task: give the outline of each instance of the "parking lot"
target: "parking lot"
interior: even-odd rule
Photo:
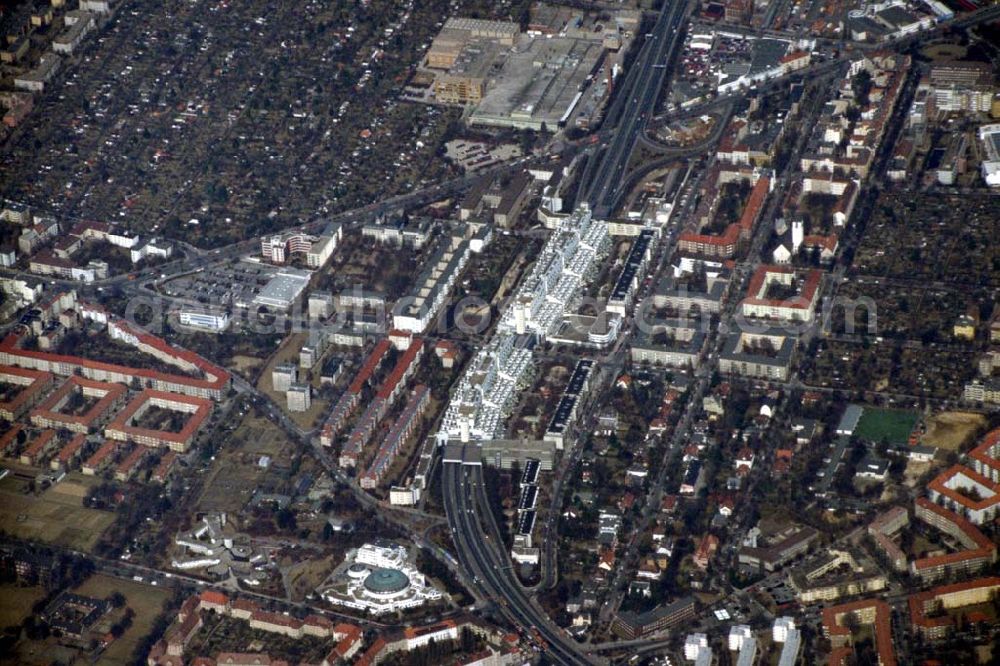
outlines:
[[[245,262],[237,262],[207,268],[201,271],[184,275],[168,281],[161,287],[161,291],[168,296],[185,299],[217,307],[248,307],[276,272],[275,267],[264,264],[257,264]]]

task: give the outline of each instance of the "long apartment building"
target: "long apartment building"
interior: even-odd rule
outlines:
[[[120,384],[99,382],[76,376],[72,376],[35,409],[31,413],[31,423],[37,427],[58,429],[64,428],[73,432],[86,434],[94,429],[97,424],[112,413],[125,399],[127,391],[125,386]],[[77,401],[96,400],[84,411],[72,408]]]
[[[949,536],[962,546],[964,550],[917,559],[910,563],[910,573],[924,581],[932,581],[953,575],[977,573],[997,561],[997,549],[996,544],[965,518],[939,506],[925,498],[918,498],[915,502],[915,516]]]
[[[559,450],[564,448],[565,438],[577,415],[578,407],[587,390],[594,363],[592,359],[581,359],[577,363],[572,372],[544,436],[544,440],[553,442]]]
[[[909,515],[905,507],[894,507],[879,515],[867,528],[868,533],[896,571],[905,571],[907,567],[907,560],[905,554],[900,547],[891,537],[896,533],[909,524]]]
[[[149,656],[150,663],[179,663],[192,636],[203,626],[201,616],[208,612],[246,622],[250,628],[260,631],[279,634],[293,640],[309,637],[332,640],[333,647],[322,661],[323,664],[345,663],[357,654],[364,641],[362,628],[352,624],[334,622],[323,616],[312,614],[301,619],[266,610],[253,600],[230,597],[224,593],[214,590],[204,590],[200,594],[189,597],[181,605],[173,622],[166,630],[163,638],[152,646]],[[196,657],[192,663],[264,665],[280,663],[263,653],[219,653],[216,658]]]
[[[115,479],[121,482],[125,482],[131,479],[145,460],[149,452],[147,448],[143,446],[137,446],[132,449],[118,465],[115,470]]]
[[[530,336],[518,336],[507,334],[496,334],[472,359],[453,394],[441,423],[437,437],[439,442],[444,443],[450,439],[465,442],[503,438],[504,422],[515,402],[519,388],[526,383],[533,365],[533,358]]]
[[[8,334],[0,343],[0,364],[28,368],[63,376],[78,374],[94,381],[149,387],[157,390],[219,400],[229,388],[231,377],[227,371],[211,363],[190,351],[175,347],[161,339],[116,319],[100,310],[81,304],[79,311],[84,318],[92,317],[98,322],[103,317],[110,337],[130,345],[142,352],[193,375],[198,373],[201,377],[168,374],[150,369],[132,367],[92,360],[76,356],[24,349],[22,336],[17,333]]]
[[[382,363],[390,349],[391,345],[387,339],[382,339],[375,346],[369,354],[351,383],[335,404],[324,423],[320,436],[321,443],[325,446],[331,446],[335,438],[360,402],[362,392]]]
[[[406,382],[416,369],[423,352],[424,345],[422,340],[415,338],[398,360],[394,368],[383,382],[375,396],[356,423],[342,449],[339,460],[340,467],[357,467],[363,449],[370,439],[378,425],[405,388]]]
[[[110,464],[116,453],[124,446],[123,442],[112,440],[107,440],[98,450],[88,457],[86,461],[82,464],[81,470],[83,474],[91,476],[95,475],[105,467]]]
[[[402,446],[418,427],[421,421],[423,414],[430,402],[430,389],[422,384],[415,387],[408,398],[406,405],[383,440],[371,464],[361,477],[360,484],[362,488],[371,489],[378,487]]]
[[[511,557],[513,561],[525,564],[538,564],[540,552],[533,542],[533,533],[536,522],[537,512],[537,504],[539,496],[537,483],[540,469],[539,460],[527,459],[522,474],[518,504],[517,522],[511,550]]]
[[[198,431],[212,410],[212,403],[206,399],[169,393],[150,389],[146,389],[134,398],[105,429],[104,434],[108,439],[120,441],[130,441],[149,447],[164,447],[182,454],[190,448]],[[152,408],[180,413],[186,415],[183,425],[178,429],[157,429],[142,427],[135,424]]]
[[[434,320],[440,311],[468,260],[471,250],[470,242],[460,237],[451,236],[444,239],[434,255],[424,264],[424,268],[414,283],[412,291],[397,302],[392,311],[393,328],[422,334]]]
[[[652,255],[655,233],[653,229],[643,229],[635,240],[630,250],[624,266],[610,294],[606,308],[608,312],[618,314],[624,318],[632,305],[641,280]]]
[[[29,442],[24,450],[21,454],[19,459],[22,464],[29,465],[37,465],[45,454],[54,446],[58,443],[55,430],[43,430],[34,439]]]
[[[59,471],[66,470],[72,462],[78,459],[87,442],[86,435],[82,434],[78,434],[60,449],[55,458],[50,461],[50,467],[55,471]]]
[[[611,242],[606,222],[594,219],[588,206],[581,206],[568,217],[562,220],[543,247],[531,270],[518,287],[511,300],[512,305],[503,313],[497,328],[498,334],[514,334],[533,333],[543,338],[556,330],[567,311],[573,308],[582,286],[593,277],[601,260],[608,252]]]
[[[44,394],[54,381],[54,376],[50,373],[15,367],[0,367],[0,384],[5,384],[17,387],[15,395],[0,402],[0,418],[9,421],[19,420]],[[9,391],[4,391],[4,395],[10,395]]]

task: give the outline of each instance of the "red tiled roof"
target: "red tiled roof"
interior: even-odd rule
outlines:
[[[243,598],[233,599],[230,605],[232,609],[245,611],[256,612],[259,608],[258,603],[252,600]]]
[[[911,622],[916,627],[932,628],[946,625],[951,623],[951,618],[947,616],[927,618],[925,611],[925,602],[932,600],[937,597],[982,587],[1000,587],[1000,577],[994,576],[937,587],[926,591],[911,595],[908,600]]]
[[[784,64],[805,58],[807,59],[811,56],[808,52],[802,51],[794,51],[784,56],[780,59],[780,63]]]
[[[766,177],[759,177],[751,192],[738,224],[743,233],[749,233],[761,212],[770,187],[770,179]]]
[[[770,274],[795,274],[794,269],[788,267],[764,265],[757,268],[752,276],[747,289],[747,297],[741,303],[753,305],[768,305],[799,309],[806,309],[812,304],[817,292],[823,274],[815,268],[807,271],[804,283],[798,295],[790,299],[768,299],[760,296],[767,284],[767,279]]]
[[[831,252],[835,252],[838,244],[838,237],[833,234],[828,235],[808,235],[803,238],[802,245],[807,248],[817,247],[827,250]]]
[[[837,622],[837,617],[874,606],[875,610],[874,632],[877,652],[881,666],[897,666],[892,644],[890,617],[890,608],[887,603],[879,599],[868,599],[826,608],[822,612],[822,621],[825,629],[830,636],[850,636],[850,630]]]
[[[455,628],[458,625],[452,620],[448,619],[438,623],[414,627],[408,626],[404,628],[404,636],[409,639],[414,638]]]
[[[414,339],[404,353],[398,360],[394,368],[382,384],[377,394],[378,397],[387,400],[408,370],[410,366],[421,352],[423,345],[422,339]]]
[[[53,266],[62,269],[70,269],[77,266],[74,262],[63,259],[54,255],[50,249],[44,248],[31,257],[29,264],[33,265],[48,266]]]
[[[229,599],[227,595],[221,592],[214,590],[205,590],[201,592],[199,599],[204,603],[224,606],[229,603]]]
[[[301,628],[303,622],[296,618],[277,613],[259,610],[253,612],[250,619],[257,622],[271,624],[277,626],[296,628]]]
[[[19,334],[11,333],[0,342],[0,352],[6,352],[14,358],[21,357],[44,361],[51,364],[63,364],[88,368],[94,370],[165,382],[202,389],[218,391],[225,387],[230,378],[229,373],[191,352],[173,347],[162,340],[146,333],[137,331],[120,323],[116,323],[116,327],[134,334],[139,341],[183,361],[198,367],[207,379],[201,379],[180,375],[172,375],[149,369],[137,368],[91,360],[81,357],[18,348]]]
[[[145,446],[136,446],[129,454],[118,466],[117,471],[121,473],[128,473],[141,462],[148,452]]]
[[[211,400],[150,389],[145,389],[128,404],[107,427],[105,431],[110,430],[122,432],[129,436],[154,436],[163,440],[179,442],[186,442],[191,438],[208,416],[212,407]],[[154,399],[166,400],[183,403],[197,407],[196,411],[190,414],[181,430],[177,432],[159,431],[128,425],[134,414],[149,401]]]
[[[77,453],[86,443],[86,436],[81,433],[72,438],[59,452],[57,456],[57,460],[62,463],[66,463],[74,457]]]
[[[0,437],[0,451],[5,450],[16,438],[23,429],[23,427],[19,424],[14,424],[12,428],[1,436]]]
[[[372,666],[381,653],[388,645],[385,639],[379,636],[373,643],[355,662],[355,666]]]
[[[116,441],[108,440],[84,463],[84,466],[94,468],[98,467],[101,463],[115,452],[121,445],[121,443]]]
[[[310,614],[303,619],[303,625],[306,625],[318,627],[326,629],[330,629],[335,625],[332,621],[325,617],[317,614]]]
[[[160,480],[165,479],[178,455],[173,451],[167,451],[161,459],[153,473],[153,477]]]
[[[343,636],[334,649],[335,654],[342,658],[353,649],[354,645],[362,636],[362,631],[359,626],[345,623],[339,623],[333,628],[334,635]]]
[[[382,339],[376,345],[366,359],[358,373],[348,388],[348,392],[353,393],[360,393],[364,386],[373,374],[390,348],[390,344],[388,339]]]
[[[56,435],[55,430],[43,430],[35,439],[31,441],[23,453],[32,458],[40,454]]]

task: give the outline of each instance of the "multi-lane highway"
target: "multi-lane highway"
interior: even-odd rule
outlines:
[[[514,573],[504,544],[495,525],[486,497],[480,466],[445,462],[442,477],[444,504],[459,562],[485,597],[496,599],[501,612],[520,629],[532,636],[551,660],[561,664],[583,664],[600,663],[601,659],[591,655],[557,626],[527,595]],[[609,109],[606,122],[617,126],[603,128],[600,134],[611,137],[608,149],[590,164],[580,199],[588,201],[598,217],[607,217],[617,203],[633,149],[642,136],[663,87],[668,65],[680,42],[681,27],[688,4],[683,0],[673,0],[664,6],[632,69],[626,76],[614,105]]]
[[[593,166],[593,178],[584,192],[584,196],[599,219],[605,219],[611,212],[617,202],[634,147],[645,131],[647,121],[653,114],[657,100],[663,88],[669,65],[681,41],[681,26],[686,15],[687,1],[673,0],[666,3],[639,54],[631,72],[629,72],[607,117],[608,122],[618,121],[610,144]]]
[[[532,638],[549,659],[561,664],[592,664],[602,662],[585,654],[583,649],[548,618],[545,612],[529,599],[512,572],[500,535],[492,518],[486,497],[481,466],[444,462],[442,473],[444,503],[460,564],[486,596],[496,600],[501,613]]]

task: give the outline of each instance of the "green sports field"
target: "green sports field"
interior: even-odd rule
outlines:
[[[886,440],[891,444],[905,444],[918,420],[919,416],[916,412],[909,411],[871,408],[866,407],[854,434],[863,439],[876,443]]]

